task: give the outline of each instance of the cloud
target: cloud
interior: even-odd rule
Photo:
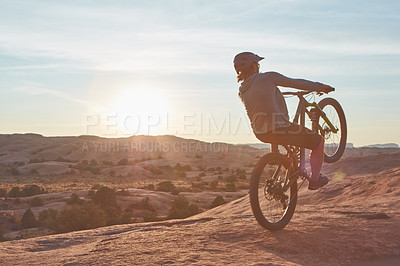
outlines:
[[[69,95],[63,92],[44,88],[36,84],[29,84],[29,85],[17,87],[13,88],[12,91],[18,92],[27,93],[31,95],[39,95],[44,94],[59,98],[82,105],[93,110],[102,111],[104,110],[104,108],[92,102],[85,100],[76,98]]]
[[[281,58],[294,57],[301,54],[312,58],[319,57],[332,58],[336,56],[367,56],[400,55],[400,46],[398,42],[388,42],[386,38],[371,41],[372,36],[357,36],[357,39],[351,38],[351,34],[333,30],[327,32],[313,31],[302,34],[293,29],[282,27],[250,28],[240,24],[255,23],[252,16],[260,18],[263,8],[269,14],[273,13],[270,8],[282,8],[282,1],[275,1],[260,5],[257,0],[253,4],[262,10],[257,11],[254,7],[245,9],[245,5],[238,2],[207,5],[184,4],[182,12],[176,9],[177,2],[167,5],[160,2],[154,6],[143,4],[110,6],[102,0],[98,6],[78,4],[51,4],[44,9],[45,3],[30,4],[34,12],[22,22],[16,23],[12,20],[2,19],[2,34],[0,38],[0,49],[15,56],[26,57],[42,57],[55,60],[63,60],[63,66],[98,71],[153,71],[169,73],[224,72],[230,71],[232,57],[237,52],[250,49],[260,51],[266,51]],[[293,10],[289,8],[288,12],[293,15]],[[243,8],[243,12],[233,12]]]

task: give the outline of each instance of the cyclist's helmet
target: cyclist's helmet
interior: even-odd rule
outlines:
[[[244,52],[237,54],[234,58],[233,64],[234,62],[234,67],[237,73],[248,70],[251,66],[254,63],[258,64],[258,62],[265,58],[263,57],[261,57],[251,52]]]

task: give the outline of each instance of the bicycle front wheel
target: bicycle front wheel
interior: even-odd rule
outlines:
[[[326,115],[326,120],[321,116],[319,119],[319,130],[320,134],[324,137],[325,141],[325,152],[324,161],[328,163],[332,163],[338,161],[342,156],[345,150],[347,138],[347,128],[346,119],[342,108],[338,101],[332,98],[324,98],[317,104]]]
[[[294,213],[297,201],[297,177],[293,173],[290,160],[286,156],[279,154],[271,153],[263,156],[257,163],[252,174],[250,184],[250,200],[253,213],[260,226],[272,231],[279,230],[285,227],[291,219]]]

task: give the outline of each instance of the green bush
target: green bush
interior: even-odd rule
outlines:
[[[81,206],[77,205],[72,205],[71,207],[61,210],[56,220],[56,232],[61,233],[80,230],[91,229],[107,225],[107,215],[105,211],[98,206],[92,203],[88,203]]]
[[[27,197],[36,195],[45,194],[47,193],[46,189],[43,188],[37,185],[25,185],[21,190],[21,188],[17,186],[12,188],[9,193],[9,197]]]
[[[144,216],[143,219],[144,222],[151,222],[162,221],[166,219],[164,218],[159,217],[154,214],[149,216]]]
[[[193,204],[189,204],[188,200],[184,197],[183,196],[179,196],[173,203],[171,208],[167,217],[169,219],[182,219],[196,214],[199,212],[199,208],[197,205]]]
[[[54,209],[49,208],[49,209],[41,211],[39,214],[38,219],[39,225],[47,227],[53,229],[56,227],[56,220],[58,215],[58,211]]]
[[[116,194],[114,190],[108,187],[104,187],[104,186],[95,192],[95,193],[93,197],[93,202],[96,204],[101,206],[102,207],[111,207],[118,208],[118,206],[116,200]]]
[[[39,197],[35,197],[31,199],[28,202],[29,206],[32,207],[37,207],[44,206],[45,204],[45,200]]]
[[[167,192],[171,192],[175,189],[175,185],[170,181],[163,181],[158,184],[157,189],[159,191]]]
[[[216,190],[218,187],[218,182],[219,184],[218,180],[216,180],[211,182],[210,183],[210,187],[212,190]]]
[[[6,189],[4,188],[0,188],[0,197],[7,197],[8,194]]]
[[[17,186],[16,187],[12,187],[9,193],[9,197],[13,197],[13,198],[17,197],[21,197],[21,188]]]
[[[33,213],[30,208],[28,209],[27,209],[23,215],[21,222],[23,228],[26,228],[24,229],[35,227],[37,225],[37,221],[34,214]]]
[[[72,193],[69,199],[68,198],[66,202],[68,205],[72,205],[75,204],[80,205],[84,204],[85,201],[79,197],[76,193]]]
[[[213,208],[221,205],[226,203],[223,197],[221,196],[217,196],[213,201],[211,204],[210,208]]]
[[[227,178],[225,179],[227,183],[235,183],[237,181],[237,177],[235,176],[227,176],[229,177],[225,177]]]

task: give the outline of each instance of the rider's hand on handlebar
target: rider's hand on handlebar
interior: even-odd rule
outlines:
[[[332,87],[328,85],[323,84],[321,90],[322,93],[326,93],[326,94],[330,92],[335,91],[335,88]]]

